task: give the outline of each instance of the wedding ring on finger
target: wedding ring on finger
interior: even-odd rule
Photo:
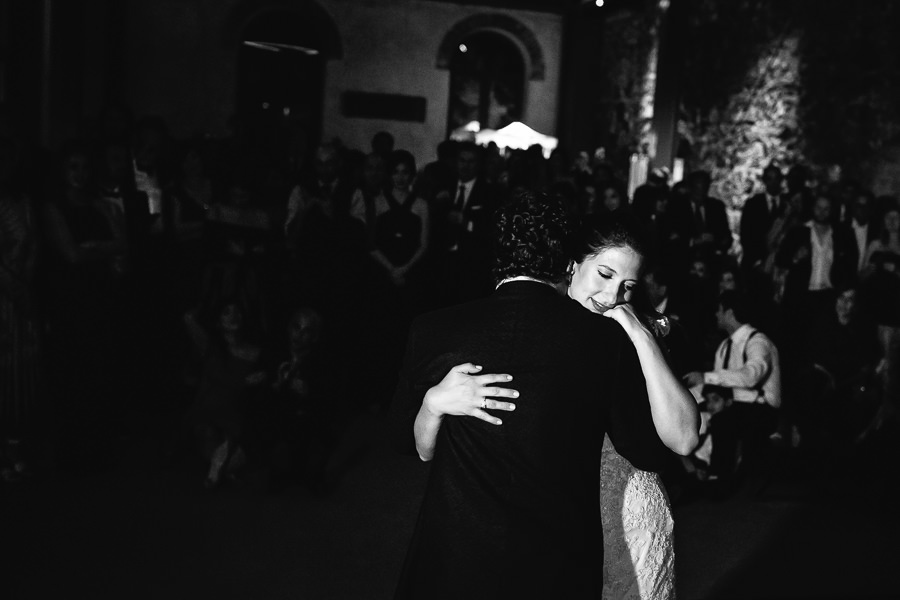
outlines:
[[[480,407],[483,411],[486,408],[487,404],[487,400],[484,398],[482,398]]]

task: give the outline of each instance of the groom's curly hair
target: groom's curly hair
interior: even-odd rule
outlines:
[[[563,281],[568,262],[566,249],[572,230],[572,225],[561,200],[543,193],[524,191],[517,191],[509,201],[499,208],[495,216],[496,233],[494,247],[494,261],[493,274],[497,282],[511,277],[524,276],[554,283]]]

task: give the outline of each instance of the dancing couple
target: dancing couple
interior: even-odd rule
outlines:
[[[433,464],[395,599],[673,598],[674,586],[671,510],[657,473],[671,451],[687,455],[697,442],[698,418],[697,404],[668,366],[656,339],[629,303],[643,263],[643,249],[637,237],[625,224],[611,219],[581,228],[575,246],[568,218],[560,202],[542,195],[523,193],[498,210],[494,272],[498,287],[490,297],[421,316],[412,326],[392,412],[392,436],[399,448]]]

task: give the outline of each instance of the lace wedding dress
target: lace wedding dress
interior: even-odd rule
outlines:
[[[673,531],[673,520],[667,495],[658,474],[637,469],[615,451],[609,438],[605,437],[603,445],[600,500],[604,537],[603,600],[671,600],[675,598]]]

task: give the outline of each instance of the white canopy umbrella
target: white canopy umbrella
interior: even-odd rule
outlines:
[[[499,148],[526,149],[536,144],[542,146],[544,158],[549,158],[550,154],[558,146],[558,138],[539,133],[521,122],[514,122],[496,131],[487,129],[475,133],[475,141],[480,145],[486,145],[493,141]]]

